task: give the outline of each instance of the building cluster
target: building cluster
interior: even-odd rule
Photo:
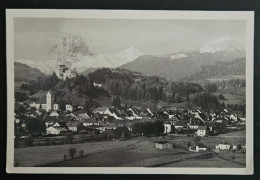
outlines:
[[[182,134],[186,134],[190,136],[202,136],[216,135],[223,132],[240,129],[245,127],[245,119],[241,118],[235,113],[226,109],[220,112],[218,111],[213,111],[193,110],[185,108],[171,108],[167,107],[163,108],[154,107],[150,106],[142,110],[135,107],[124,105],[117,107],[109,106],[111,107],[98,107],[91,112],[84,110],[83,106],[77,106],[69,104],[65,104],[65,111],[60,109],[60,105],[54,103],[54,96],[51,91],[48,91],[46,95],[46,103],[34,103],[29,104],[29,108],[35,108],[35,114],[31,114],[30,116],[42,115],[40,109],[45,109],[47,112],[42,118],[46,126],[46,135],[61,135],[68,132],[79,133],[103,133],[108,130],[114,130],[119,127],[126,127],[131,131],[134,123],[141,122],[150,122],[158,120],[163,122],[165,134],[171,134],[175,133]],[[18,123],[19,120],[15,119]]]
[[[47,111],[48,112],[50,112],[54,110],[55,111],[60,111],[60,105],[56,103],[54,103],[54,98],[55,100],[53,93],[50,91],[48,91],[46,95],[46,101],[44,102],[34,102],[30,104],[30,107],[35,108],[37,109],[35,110],[43,109]],[[66,111],[71,111],[69,112],[73,111],[73,109],[72,105],[68,104],[65,105]]]

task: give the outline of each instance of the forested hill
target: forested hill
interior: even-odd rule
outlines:
[[[143,76],[142,74],[123,69],[115,69],[111,70],[107,68],[104,68],[88,74],[89,79],[96,83],[100,83],[114,95],[118,95],[125,99],[138,100],[155,100],[176,101],[177,97],[181,96],[186,97],[191,94],[198,92],[203,91],[202,87],[198,84],[192,83],[170,82],[163,78],[155,76]]]
[[[236,76],[245,75],[245,58],[240,58],[242,59],[236,59],[232,61],[228,62],[218,62],[213,65],[207,65],[201,66],[201,70],[198,71],[192,75],[183,79],[187,82],[191,82],[191,81],[195,82],[211,78],[221,77],[232,76]]]
[[[15,76],[15,81],[27,81],[34,80],[40,77],[44,76],[44,72],[43,74],[39,69],[35,68],[31,68],[30,66],[20,63],[16,62],[14,62]]]
[[[94,87],[92,82],[86,77],[82,75],[80,75],[74,78],[70,79],[63,80],[59,80],[55,74],[53,72],[53,75],[47,76],[42,77],[28,83],[25,83],[21,85],[21,89],[25,91],[28,91],[30,95],[31,95],[38,98],[38,99],[45,98],[46,93],[42,94],[39,96],[37,96],[38,92],[51,90],[54,93],[55,97],[55,102],[62,104],[62,102],[66,104],[66,103],[75,104],[73,105],[80,104],[86,106],[99,106],[92,101],[95,98],[102,96],[107,96],[109,95],[106,91],[102,89],[98,89]]]

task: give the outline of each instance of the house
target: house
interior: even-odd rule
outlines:
[[[57,122],[61,121],[60,120],[57,116],[46,116],[46,118],[44,120],[46,127],[50,126],[56,123]]]
[[[197,130],[198,128],[201,124],[200,120],[194,119],[190,120],[190,121],[189,125],[188,125],[191,130]]]
[[[80,121],[82,122],[84,127],[95,125],[99,125],[99,124],[96,120],[95,118],[90,118],[86,119]]]
[[[102,87],[102,84],[100,83],[101,84],[93,82],[93,86],[96,87]]]
[[[129,108],[128,110],[132,112],[134,119],[141,119],[143,118],[139,116],[137,110],[133,108]]]
[[[115,119],[119,120],[123,120],[121,117],[120,113],[115,109],[107,109],[105,113],[106,114],[107,114],[114,117]]]
[[[50,116],[54,116],[58,117],[59,115],[59,113],[55,110],[53,111],[48,115]]]
[[[49,126],[46,130],[46,135],[58,135],[63,134],[68,131],[66,130],[68,129],[63,128],[50,126],[50,128]]]
[[[198,143],[193,146],[190,146],[189,149],[189,151],[195,152],[206,151],[207,149],[207,147],[202,143]]]
[[[197,130],[197,135],[203,137],[208,135],[208,131],[207,126],[199,126]]]
[[[173,148],[172,144],[167,142],[168,141],[159,141],[155,143],[155,147],[158,149],[172,149]]]
[[[76,116],[79,121],[85,120],[90,118],[88,114],[86,113],[79,113],[81,114],[77,114]]]
[[[196,146],[196,152],[205,151],[207,150],[207,148],[204,144],[200,143],[196,144],[195,148]]]
[[[225,142],[223,143],[222,143],[218,145],[216,145],[215,149],[218,150],[226,151],[230,150],[231,146],[231,145]]]
[[[99,107],[97,108],[93,111],[94,113],[105,114],[105,111],[110,108],[106,107]]]
[[[70,121],[72,122],[67,122],[66,125],[70,131],[75,132],[77,132],[79,130],[78,126],[79,128],[79,124],[80,123],[76,122]]]
[[[73,110],[73,109],[72,105],[68,104],[66,104],[66,111],[68,111],[72,112]]]
[[[181,129],[187,126],[185,122],[183,121],[177,121],[175,124],[175,129]]]
[[[164,133],[167,134],[172,133],[173,129],[171,124],[169,123],[165,123],[163,124],[164,126]]]

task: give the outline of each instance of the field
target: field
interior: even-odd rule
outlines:
[[[223,94],[226,100],[222,102],[224,102],[226,104],[245,104],[245,98],[247,97],[233,94],[227,94],[225,93]]]
[[[50,146],[45,146],[21,148],[15,148],[15,162],[19,162],[19,166],[32,166],[43,165],[51,167],[164,167],[162,166],[171,167],[199,167],[197,166],[206,167],[245,167],[245,154],[241,153],[237,153],[229,154],[229,152],[222,154],[216,154],[211,150],[201,153],[188,152],[186,145],[188,141],[193,143],[195,138],[182,135],[166,135],[168,136],[156,137],[138,137],[138,138],[126,141],[111,141],[93,142],[81,144],[74,144]],[[208,148],[212,148],[217,144],[223,142],[223,140],[232,144],[245,144],[244,130],[240,132],[236,132],[224,134],[217,136],[205,137],[201,139],[201,142],[208,146]],[[78,156],[74,159],[70,159],[66,161],[63,161],[64,154],[68,154],[68,149],[72,147],[77,148],[77,151],[84,150],[84,157],[80,158]],[[165,150],[156,149],[154,141],[165,140],[172,143],[174,148],[173,149]]]

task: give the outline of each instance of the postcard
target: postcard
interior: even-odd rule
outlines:
[[[116,174],[253,174],[253,95],[254,11],[203,11],[101,10],[6,9],[7,71],[7,114],[7,156],[6,172],[11,173]]]

